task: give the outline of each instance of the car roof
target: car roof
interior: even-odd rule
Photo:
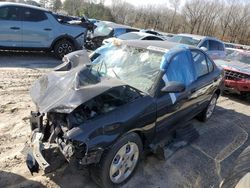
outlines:
[[[43,11],[48,12],[52,12],[47,9],[36,6],[25,4],[21,3],[7,2],[0,2],[0,7],[3,6],[15,6],[27,8],[30,8]]]
[[[210,39],[218,41],[223,43],[223,42],[216,38],[215,37],[205,36],[192,34],[182,33],[183,34],[178,34],[175,36],[181,36],[192,37],[192,38],[197,40]]]
[[[159,48],[169,50],[176,47],[184,46],[189,49],[200,49],[192,46],[186,45],[185,45],[178,43],[167,41],[155,41],[149,40],[151,41],[145,40],[126,40],[121,42],[126,45],[135,47],[140,48],[149,49],[151,46],[151,49],[156,48],[156,49]]]
[[[100,21],[106,24],[107,26],[115,29],[118,28],[131,28],[136,29],[138,28],[134,28],[130,26],[126,25],[118,24],[113,22],[107,21]]]

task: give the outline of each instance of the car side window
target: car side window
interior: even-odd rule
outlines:
[[[209,73],[208,66],[205,54],[201,53],[203,52],[197,51],[192,51],[192,54],[194,62],[195,69],[198,77],[200,77]]]
[[[214,65],[210,59],[208,57],[207,59],[207,63],[209,72],[212,72],[214,69]]]
[[[225,49],[224,50],[224,45],[223,44],[219,42],[218,45],[219,45],[219,49],[220,51],[224,51]]]
[[[222,49],[223,51],[222,47],[223,49],[223,45],[219,42],[214,40],[209,40],[209,50],[214,51],[212,50],[217,51]]]
[[[186,51],[182,51],[175,55],[171,60],[169,64],[166,73],[165,77],[166,76],[168,81],[177,81],[182,83],[186,85],[187,86],[189,85],[196,80],[196,75],[195,70],[192,59],[192,56],[189,50],[187,53]]]
[[[22,14],[23,21],[37,22],[42,21],[47,19],[47,18],[46,14],[42,11],[29,8],[24,8],[23,13],[22,11],[23,16]]]
[[[208,40],[205,40],[200,47],[204,47],[208,49],[209,49],[208,42]]]
[[[9,6],[5,7],[1,7],[0,10],[0,20],[6,20],[19,21],[20,19],[20,12],[18,7],[12,6]]]

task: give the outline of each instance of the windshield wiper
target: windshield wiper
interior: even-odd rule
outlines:
[[[111,69],[114,74],[115,74],[116,78],[120,79],[120,78],[116,73],[113,68]]]

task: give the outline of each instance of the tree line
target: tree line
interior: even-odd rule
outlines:
[[[60,0],[40,0],[40,6],[50,9],[57,12],[61,12],[70,15],[77,16],[81,16],[85,15],[90,18],[94,18],[102,20],[113,21],[122,24],[128,25],[139,28],[148,29],[152,29],[170,33],[187,33],[211,36],[214,36],[228,42],[244,44],[250,44],[250,3],[246,0],[186,0],[183,5],[182,0],[166,0],[166,4],[154,5],[134,6],[123,0],[112,0],[111,5],[105,6],[105,0],[64,0],[63,2]],[[32,0],[18,0],[33,3],[37,3]]]

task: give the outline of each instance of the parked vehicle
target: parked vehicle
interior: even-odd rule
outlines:
[[[158,36],[159,36],[165,40],[167,40],[173,37],[174,36],[176,35],[171,33],[166,33],[158,31],[156,31],[152,29],[143,29],[139,31],[142,32],[143,32],[151,34]]]
[[[224,83],[225,87],[224,90],[227,92],[236,93],[244,96],[249,95],[250,97],[250,52],[248,51],[237,49],[228,49],[231,51],[235,51],[227,54],[226,60],[216,60],[216,64],[224,68],[225,72],[225,79]]]
[[[127,33],[120,35],[117,37],[118,39],[123,40],[154,40],[163,41],[164,39],[162,37],[147,33],[141,32],[131,32]],[[103,44],[107,44],[112,42],[112,41],[116,39],[115,37],[111,37],[113,38],[110,38],[103,40]]]
[[[53,51],[57,58],[62,58],[66,54],[75,50],[80,49],[84,46],[85,40],[85,36],[88,30],[84,27],[76,24],[71,24],[62,22],[51,12],[45,9],[39,7],[28,5],[23,4],[15,3],[0,2],[0,49],[29,50],[36,50]]]
[[[234,43],[224,42],[225,46],[225,48],[228,48],[226,49],[230,48],[237,49],[250,50],[250,46],[238,44]]]
[[[179,34],[169,39],[169,41],[174,42],[176,42],[190,45],[195,46],[201,48],[208,53],[209,56],[213,59],[224,59],[226,55],[225,51],[225,47],[223,42],[213,37],[204,36],[189,34]]]
[[[138,29],[134,28],[133,28],[129,26],[118,24],[112,22],[104,21],[100,21],[96,23],[95,22],[96,27],[93,33],[91,32],[88,33],[87,39],[85,47],[90,50],[94,50],[101,46],[104,39],[110,38],[113,37],[117,37],[122,34],[135,31],[139,31]]]
[[[64,63],[47,75],[37,80],[31,90],[31,97],[37,108],[37,112],[32,112],[31,121],[33,153],[28,154],[28,167],[33,173],[37,161],[41,168],[48,171],[49,164],[40,152],[45,143],[56,143],[67,160],[71,162],[76,160],[79,165],[89,166],[93,179],[102,187],[111,187],[125,183],[131,177],[137,166],[144,150],[156,152],[156,148],[160,147],[172,138],[176,130],[193,118],[198,116],[200,120],[205,121],[210,118],[215,108],[217,99],[221,92],[220,87],[222,80],[222,72],[203,51],[195,47],[179,46],[179,44],[162,41],[122,41],[99,48],[89,58],[86,51],[80,51],[69,54],[64,58]]]

